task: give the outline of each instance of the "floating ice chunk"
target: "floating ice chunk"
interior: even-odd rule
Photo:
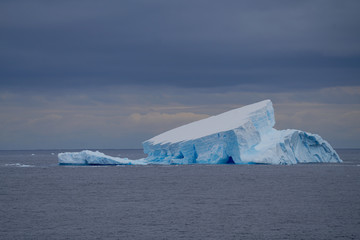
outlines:
[[[114,157],[108,156],[98,151],[97,151],[84,150],[80,152],[71,152],[59,153],[58,156],[58,160],[60,165],[143,165],[145,164],[143,159],[135,160],[129,160],[128,158],[124,158]]]

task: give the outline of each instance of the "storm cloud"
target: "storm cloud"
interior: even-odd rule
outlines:
[[[1,129],[0,148],[72,148],[95,147],[103,148],[140,147],[141,141],[170,128],[214,114],[270,97],[275,104],[275,110],[279,112],[277,127],[299,128],[320,133],[340,147],[360,147],[360,138],[352,134],[359,131],[356,122],[359,116],[360,56],[360,1],[161,1],[90,1],[1,1],[0,6],[0,91]]]
[[[71,1],[52,2],[45,1],[10,1],[2,3],[1,26],[2,58],[1,85],[37,87],[45,86],[72,87],[86,85],[94,86],[131,84],[148,85],[167,85],[179,87],[210,87],[243,85],[271,87],[275,85],[284,90],[294,87],[307,88],[312,87],[344,85],[354,85],[358,83],[360,59],[359,2],[355,1],[175,1]]]

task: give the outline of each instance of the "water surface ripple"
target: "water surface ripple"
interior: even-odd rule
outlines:
[[[174,166],[108,166],[104,167],[80,166],[57,166],[57,151],[0,151],[0,239],[360,239],[360,149],[338,149],[338,153],[345,163],[339,164],[311,164],[288,166],[250,165],[196,165]],[[141,150],[103,150],[105,154],[133,158],[143,157]]]

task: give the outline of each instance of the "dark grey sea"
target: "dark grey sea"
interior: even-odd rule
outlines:
[[[360,239],[360,149],[338,149],[339,156],[345,161],[341,164],[305,164],[289,166],[254,165],[119,166],[57,166],[57,153],[66,150],[26,151],[0,151],[0,239],[278,239]],[[99,150],[109,155],[127,157],[134,159],[144,157],[142,150]]]

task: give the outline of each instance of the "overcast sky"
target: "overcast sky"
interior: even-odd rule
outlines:
[[[318,133],[335,147],[360,147],[360,0],[289,1],[238,1],[196,1],[147,0],[115,1],[20,1],[0,1],[0,149],[119,148],[141,148],[142,141],[174,127],[265,99],[271,99],[274,104],[277,129],[293,128]]]

